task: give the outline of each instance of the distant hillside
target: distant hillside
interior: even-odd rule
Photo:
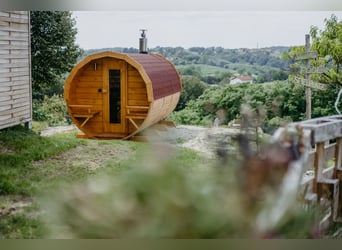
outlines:
[[[220,47],[211,47],[207,48],[201,47],[194,47],[187,49],[180,47],[159,47],[150,48],[148,52],[161,54],[173,63],[179,71],[181,75],[192,75],[197,77],[209,84],[214,84],[227,83],[229,77],[233,75],[250,75],[259,83],[276,80],[282,80],[287,79],[289,66],[289,62],[281,59],[281,54],[289,51],[290,47],[276,46],[267,48],[251,49],[242,48],[240,49],[227,49]],[[85,51],[84,56],[102,51],[112,51],[124,53],[138,53],[138,49],[132,48],[127,48],[115,47],[113,48],[94,49]]]

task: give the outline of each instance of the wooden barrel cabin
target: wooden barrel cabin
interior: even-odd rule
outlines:
[[[90,138],[123,139],[128,139],[145,129],[165,119],[174,109],[178,103],[181,91],[181,79],[173,64],[160,55],[144,53],[130,54],[126,54],[111,52],[103,52],[90,55],[77,64],[72,70],[65,83],[64,94],[70,116],[75,125],[84,133],[83,137]]]

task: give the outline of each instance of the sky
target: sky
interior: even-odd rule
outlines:
[[[158,10],[176,11],[181,10],[203,10],[207,11],[218,10],[338,10],[342,10],[342,4],[341,0],[126,0],[122,1],[104,0],[35,0],[1,0],[0,7],[3,10],[76,10],[141,10],[143,11]]]
[[[320,29],[324,29],[324,20],[334,14],[342,21],[342,11],[327,11],[307,10],[303,11],[283,10],[238,10],[233,11],[205,10],[175,10],[171,11],[163,10],[157,10],[147,11],[143,10],[133,11],[128,10],[112,11],[74,11],[73,13],[78,31],[76,43],[84,49],[119,47],[128,47],[139,48],[140,29],[147,29],[148,48],[153,48],[157,46],[166,47],[166,46],[175,47],[180,46],[186,48],[199,46],[204,47],[221,47],[229,49],[238,48],[260,48],[274,46],[290,46],[305,45],[305,34],[309,33],[311,26],[316,26]]]

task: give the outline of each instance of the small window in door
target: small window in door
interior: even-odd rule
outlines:
[[[111,70],[113,69],[109,70],[109,101],[110,123],[119,124],[121,123],[121,97],[120,70]]]

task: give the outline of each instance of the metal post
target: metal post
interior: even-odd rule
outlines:
[[[306,101],[306,119],[311,119],[311,88],[308,86],[305,87]],[[309,52],[310,50],[310,36],[311,35],[307,34],[305,36],[305,48],[306,52]],[[306,82],[308,83],[310,80],[310,75],[311,74],[307,73],[305,75]],[[306,62],[306,67],[309,68],[310,68],[310,59],[307,59]]]

